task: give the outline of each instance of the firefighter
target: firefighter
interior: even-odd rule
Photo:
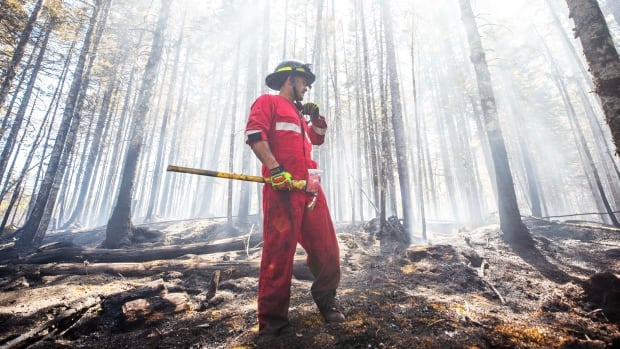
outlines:
[[[303,97],[316,79],[310,65],[296,60],[284,60],[265,79],[268,87],[279,92],[279,94],[263,94],[252,103],[246,128],[246,141],[262,164],[262,176],[271,178],[270,183],[263,185],[263,211],[264,215],[263,234],[264,242],[259,276],[258,305],[259,338],[264,337],[276,337],[289,330],[288,313],[294,256],[298,242],[307,253],[307,263],[315,278],[311,288],[311,294],[326,323],[344,322],[345,318],[338,306],[335,298],[341,275],[338,242],[323,191],[319,187],[318,192],[314,194],[292,188],[292,179],[308,179],[308,169],[317,169],[317,164],[311,157],[312,145],[323,145],[327,126],[325,118],[319,114],[319,107],[313,103],[302,104]]]

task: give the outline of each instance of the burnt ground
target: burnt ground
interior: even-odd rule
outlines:
[[[505,243],[496,225],[432,237],[431,242],[402,248],[397,244],[380,244],[373,225],[338,227],[343,275],[338,297],[347,319],[343,324],[324,325],[312,301],[308,274],[298,268],[293,282],[290,315],[292,331],[267,347],[285,348],[620,348],[620,230],[590,222],[559,223],[527,218],[526,223],[534,238],[535,248],[513,248]],[[104,263],[24,265],[0,264],[0,348],[255,348],[257,337],[256,313],[257,275],[260,249],[249,246],[246,250],[222,252],[205,255],[187,255],[171,260],[143,263]],[[164,233],[159,245],[207,241],[223,234],[222,224],[206,221],[159,223],[151,227]],[[89,239],[102,239],[101,231],[74,234],[74,242],[83,243]]]

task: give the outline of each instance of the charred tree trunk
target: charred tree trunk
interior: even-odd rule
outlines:
[[[85,112],[86,95],[90,83],[91,73],[106,22],[110,7],[110,1],[103,0],[102,2],[96,4],[97,9],[94,12],[96,16],[95,20],[96,28],[94,35],[92,47],[88,48],[88,62],[85,70],[81,77],[80,92],[76,102],[74,112],[69,129],[55,175],[53,179],[47,202],[42,216],[39,225],[34,241],[35,246],[40,245],[46,233],[54,212],[59,192],[64,179],[67,184],[70,178],[65,179],[67,166],[72,163],[76,157],[74,150],[77,144],[78,135],[82,118]]]
[[[165,155],[164,148],[167,141],[167,130],[170,123],[170,116],[172,109],[172,105],[174,97],[174,92],[177,91],[177,86],[178,70],[180,58],[181,48],[183,41],[185,17],[184,17],[180,32],[177,40],[172,72],[171,79],[165,105],[163,118],[159,134],[159,141],[154,175],[149,197],[149,202],[146,213],[145,219],[147,222],[152,220],[156,207],[159,203],[158,193],[163,192],[160,187],[161,178],[164,174],[164,163]]]
[[[95,164],[98,157],[101,156],[101,143],[106,121],[110,118],[110,106],[112,95],[116,88],[117,80],[116,82],[118,59],[110,72],[110,79],[106,91],[103,96],[102,105],[97,119],[95,128],[97,131],[93,133],[93,138],[91,142],[84,168],[83,175],[80,182],[75,207],[70,217],[64,223],[65,226],[75,223],[83,213],[86,206],[86,200],[95,170]]]
[[[186,123],[186,113],[184,107],[187,103],[186,99],[188,95],[188,79],[190,63],[190,59],[189,55],[190,51],[189,45],[186,49],[184,66],[180,86],[180,91],[177,102],[176,113],[177,117],[172,134],[171,144],[168,156],[170,163],[176,163],[176,161],[179,157],[180,140]],[[177,187],[170,182],[175,178],[175,177],[167,175],[164,182],[163,189],[163,196],[161,204],[161,211],[168,216],[174,215],[177,212],[172,212],[171,207],[173,207],[172,202],[175,196]]]
[[[117,191],[116,181],[121,171],[123,155],[125,151],[122,140],[127,139],[127,130],[131,128],[126,126],[132,123],[132,116],[131,112],[135,103],[134,83],[134,79],[136,72],[136,68],[132,68],[127,85],[122,108],[119,117],[119,124],[114,137],[107,166],[101,177],[103,178],[99,183],[98,187],[93,187],[89,190],[89,194],[87,202],[90,203],[88,210],[92,212],[99,212],[96,217],[83,218],[87,225],[91,225],[93,221],[98,222],[103,222],[108,219],[114,197],[113,195],[102,195],[102,193],[112,193]],[[99,209],[94,210],[95,206]]]
[[[133,119],[132,132],[129,145],[125,156],[124,167],[121,178],[116,204],[107,225],[106,238],[102,245],[107,248],[119,248],[127,244],[133,227],[131,216],[131,208],[133,196],[133,192],[139,158],[141,154],[144,136],[145,119],[149,112],[151,99],[164,47],[164,34],[167,24],[171,2],[163,1],[161,7],[157,24],[153,37],[152,47],[143,76],[139,94],[137,108]]]
[[[496,176],[498,193],[498,204],[500,223],[500,228],[504,234],[505,239],[512,242],[523,243],[527,244],[531,242],[531,237],[527,228],[521,219],[505,144],[499,122],[491,79],[480,37],[469,0],[459,0],[462,17],[466,30],[471,52],[470,58],[474,66],[484,119],[484,125],[489,142]]]
[[[409,172],[407,142],[405,135],[405,129],[403,120],[399,82],[397,72],[396,56],[392,28],[389,0],[382,0],[382,15],[384,23],[386,46],[387,69],[389,78],[391,97],[392,126],[394,134],[396,159],[399,180],[403,214],[404,226],[411,231],[412,223],[412,208]]]
[[[597,0],[566,0],[569,10],[569,16],[575,22],[575,37],[580,39],[593,81],[596,92],[600,98],[607,123],[610,128],[617,155],[620,155],[620,58],[615,47],[604,17],[599,7]]]
[[[28,43],[35,24],[41,11],[42,5],[44,0],[37,0],[25,27],[21,33],[19,41],[16,47],[10,62],[4,74],[2,83],[0,86],[0,106],[4,106],[7,97],[9,93],[19,65],[23,57],[26,47]],[[5,130],[0,128],[0,139],[4,134]]]
[[[381,231],[388,231],[387,222],[387,207],[388,187],[390,184],[388,173],[392,168],[390,127],[390,123],[388,117],[388,112],[387,101],[388,101],[386,84],[387,78],[384,72],[383,51],[383,44],[381,39],[381,35],[377,35],[377,46],[379,54],[377,56],[378,85],[379,89],[380,121],[378,120],[373,124],[376,129],[381,130],[376,133],[377,141],[378,164],[379,188],[379,218]],[[377,29],[377,33],[381,32]]]
[[[82,86],[82,76],[84,72],[89,51],[94,34],[100,8],[102,0],[98,0],[95,5],[91,17],[88,31],[85,36],[84,42],[74,73],[74,77],[70,88],[65,107],[61,124],[56,135],[56,138],[47,169],[39,190],[33,209],[25,225],[20,230],[20,236],[16,246],[22,249],[29,249],[36,246],[35,237],[38,241],[42,240],[41,234],[48,228],[41,225],[45,210],[49,200],[55,178],[59,174],[58,172],[65,144],[74,115],[78,94]]]
[[[31,73],[30,78],[25,91],[21,99],[20,105],[13,121],[10,132],[5,141],[4,147],[0,156],[0,177],[4,175],[9,159],[13,151],[19,132],[22,131],[22,125],[37,78],[39,72],[44,58],[50,36],[55,27],[56,19],[52,16],[46,27],[45,36],[40,46],[37,58]],[[7,181],[10,175],[6,175]]]
[[[2,220],[0,224],[0,235],[4,230],[7,224],[13,208],[18,201],[22,192],[23,184],[25,180],[34,156],[36,149],[40,143],[43,136],[44,127],[47,123],[50,114],[46,112],[42,125],[39,129],[33,143],[32,147],[25,158],[23,167],[21,172],[14,183],[13,192],[9,201]]]
[[[361,104],[364,111],[362,114],[366,143],[365,147],[370,157],[370,163],[368,167],[369,177],[371,180],[373,190],[372,194],[372,204],[378,213],[376,205],[379,204],[380,199],[379,174],[379,160],[377,140],[376,138],[378,133],[376,129],[375,119],[376,119],[374,103],[372,98],[374,89],[370,72],[371,70],[369,59],[369,50],[366,25],[364,9],[363,3],[360,1],[357,7],[359,10],[358,17],[360,20],[360,28],[361,34],[363,63],[362,67],[363,75],[363,90],[362,95],[365,103]]]

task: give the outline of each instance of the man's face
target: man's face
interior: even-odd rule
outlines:
[[[303,100],[304,96],[308,89],[308,85],[306,79],[300,76],[295,76],[297,77],[291,78],[291,82],[298,94],[297,98],[298,97],[300,101]]]

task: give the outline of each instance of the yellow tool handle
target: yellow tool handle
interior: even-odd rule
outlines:
[[[271,179],[258,176],[247,175],[243,174],[231,173],[216,171],[207,170],[194,168],[184,167],[172,165],[167,165],[167,171],[174,172],[185,173],[230,179],[263,183],[271,183]],[[306,184],[306,180],[293,180],[292,183],[294,188],[300,190],[305,190]]]

